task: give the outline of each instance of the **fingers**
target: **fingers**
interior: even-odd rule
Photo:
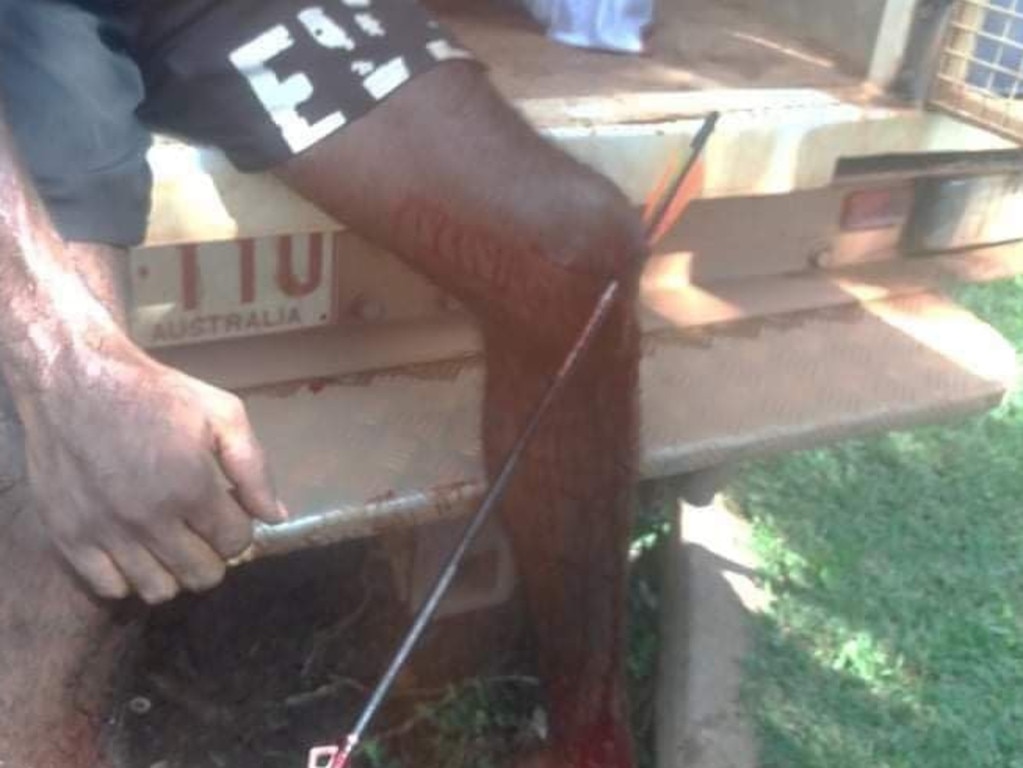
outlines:
[[[154,605],[170,601],[183,589],[194,592],[211,589],[222,581],[226,570],[225,561],[194,533],[181,526],[166,531],[147,548],[126,540],[113,544],[109,550],[109,558],[123,576],[122,580],[127,582],[120,596],[125,596],[130,589],[148,604]]]
[[[105,522],[114,524],[95,527],[90,534],[61,548],[74,569],[101,598],[120,599],[135,593],[144,601],[153,605],[169,601],[182,591],[199,592],[214,588],[222,582],[227,569],[227,561],[245,552],[253,537],[253,520],[232,497],[230,492],[219,487],[210,465],[206,491],[196,494],[186,503],[160,511],[118,516],[118,522],[108,518]]]
[[[191,592],[199,592],[208,590],[220,584],[224,577],[226,570],[224,559],[219,555],[201,538],[183,524],[176,524],[167,528],[158,538],[149,543],[150,552],[174,579],[179,587]]]
[[[215,426],[215,452],[222,471],[234,486],[239,504],[250,516],[271,524],[286,521],[288,513],[278,498],[271,479],[265,453],[255,436],[240,400],[232,398],[222,418]]]
[[[219,504],[212,504],[209,508],[196,510],[187,516],[186,524],[225,561],[233,559],[245,551],[253,541],[253,525],[252,518],[242,510],[231,494],[218,491],[221,497]]]
[[[107,553],[130,585],[132,589],[142,600],[151,605],[167,602],[176,597],[180,590],[178,582],[156,557],[139,544],[124,539],[108,545]]]
[[[115,600],[128,597],[131,592],[131,588],[111,558],[101,550],[91,547],[87,547],[79,550],[65,553],[68,561],[72,567],[87,584],[96,595],[102,598]]]
[[[71,565],[97,595],[106,599],[123,599],[134,592],[147,603],[154,605],[172,600],[182,590],[200,592],[214,588],[222,582],[226,572],[226,561],[243,553],[252,541],[252,521],[226,494],[222,494],[224,501],[221,509],[209,514],[193,514],[195,530],[190,529],[184,522],[170,522],[147,534],[140,529],[131,534],[123,533],[104,543],[107,552],[95,546],[80,547],[64,553]]]

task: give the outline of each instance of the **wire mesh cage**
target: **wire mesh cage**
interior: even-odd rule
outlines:
[[[1023,0],[956,0],[941,56],[931,96],[932,103],[948,111],[1023,142]]]

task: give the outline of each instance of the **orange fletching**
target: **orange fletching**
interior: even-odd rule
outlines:
[[[674,198],[670,203],[661,223],[655,231],[651,233],[650,244],[653,245],[660,241],[667,232],[671,230],[688,207],[700,194],[703,190],[705,181],[705,164],[701,158],[695,165],[680,187]]]

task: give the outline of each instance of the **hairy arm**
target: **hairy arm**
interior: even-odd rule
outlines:
[[[224,574],[224,559],[240,553],[251,540],[252,518],[278,523],[286,514],[270,483],[265,459],[238,398],[154,361],[131,341],[112,312],[80,274],[71,250],[59,237],[21,168],[0,111],[0,367],[25,428],[28,471],[36,507],[53,540],[72,567],[102,597],[122,597],[134,591],[151,603],[171,598],[181,589],[200,590],[217,584]]]
[[[119,334],[120,330],[113,316],[89,290],[77,271],[19,165],[0,112],[0,306],[4,307],[0,315],[0,365],[16,397],[26,396],[46,385],[61,354],[71,350],[68,345],[102,345],[103,339]]]

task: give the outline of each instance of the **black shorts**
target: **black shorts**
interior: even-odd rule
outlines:
[[[151,176],[146,160],[151,131],[170,133],[194,143],[218,147],[243,171],[263,171],[297,154],[361,116],[403,84],[444,60],[469,57],[414,0],[0,0],[0,98],[18,150],[64,239],[132,247],[144,238],[150,203]]]

